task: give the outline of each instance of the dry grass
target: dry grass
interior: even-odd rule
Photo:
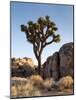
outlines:
[[[31,81],[38,82],[43,82],[43,80],[41,76],[39,75],[32,75],[30,78]]]
[[[37,76],[37,79],[36,79],[36,76],[31,76],[31,77],[26,79],[25,78],[17,78],[17,77],[15,77],[11,79],[11,97],[25,97],[26,96],[26,97],[30,97],[30,96],[41,96],[41,91],[38,88],[40,88],[40,84],[41,84],[42,78],[38,76]],[[40,80],[38,81],[38,79]],[[36,82],[37,81],[37,82]],[[37,83],[37,84],[36,84]]]
[[[16,86],[14,85],[12,86],[11,87],[11,95],[12,97],[16,97],[18,95]]]
[[[54,79],[52,78],[46,78],[48,79],[44,80],[43,86],[45,87],[43,88],[50,90],[53,86],[55,83]]]
[[[51,94],[49,95],[53,94],[58,92],[55,92],[61,90],[60,94],[62,91],[62,94],[65,89],[70,89],[73,85],[73,81],[72,77],[68,76],[62,78],[57,82],[55,82],[53,78],[48,78],[44,80],[43,80],[41,76],[37,75],[33,75],[27,78],[23,78],[15,77],[11,78],[11,97],[14,97],[12,98],[17,97],[25,97],[38,96],[42,96],[48,94],[46,95]],[[55,91],[53,91],[53,88],[55,88]],[[57,86],[57,89],[54,87]],[[69,93],[68,90],[67,93]],[[48,91],[49,90],[51,91]]]
[[[71,76],[66,76],[64,77],[63,77],[59,80],[57,84],[60,90],[69,89],[73,87],[73,80]]]
[[[43,80],[41,76],[39,75],[33,75],[30,77],[30,81],[33,86],[39,89],[42,89],[43,87]]]
[[[18,84],[11,87],[11,96],[14,97],[24,97],[27,96],[25,97],[36,96],[40,96],[41,94],[41,92],[31,84],[29,83],[25,84],[27,85],[18,85]]]

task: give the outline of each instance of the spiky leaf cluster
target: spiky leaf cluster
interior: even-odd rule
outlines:
[[[23,25],[21,25],[21,31],[25,32],[26,34],[27,39],[30,43],[39,42],[44,42],[48,39],[47,38],[51,36],[54,43],[55,42],[59,42],[60,41],[60,37],[58,33],[58,35],[55,35],[55,32],[59,29],[55,26],[57,25],[52,21],[51,21],[49,16],[45,16],[45,19],[44,17],[40,17],[37,21],[38,22],[34,23],[31,21],[29,21],[27,26]]]

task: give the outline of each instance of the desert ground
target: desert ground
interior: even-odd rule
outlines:
[[[15,98],[19,97],[17,98],[22,97],[29,97],[36,96],[34,97],[38,96],[36,97],[41,96],[52,96],[57,95],[55,96],[60,95],[68,95],[73,94],[73,90],[74,92],[73,87],[73,81],[72,77],[68,76],[62,78],[58,81],[54,81],[53,78],[48,78],[50,79],[43,80],[41,76],[37,75],[33,75],[31,76],[26,78],[16,77],[12,77],[11,80],[11,98]]]

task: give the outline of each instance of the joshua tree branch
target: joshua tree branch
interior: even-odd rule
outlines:
[[[33,50],[36,57],[38,60],[37,50],[35,44],[33,44]]]
[[[48,45],[52,43],[53,42],[54,42],[53,38],[50,42],[45,42],[45,45],[44,43],[43,48]]]

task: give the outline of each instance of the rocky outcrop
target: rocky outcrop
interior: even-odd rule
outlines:
[[[74,51],[73,43],[66,43],[68,44],[64,44],[60,49],[59,52],[55,52],[52,56],[48,57],[46,61],[43,65],[43,76],[44,78],[48,78],[51,77],[55,79],[53,80],[57,80],[62,77],[65,76],[69,75],[73,77],[74,70],[73,66],[74,68],[73,57],[73,49]]]
[[[48,57],[46,61],[43,65],[43,76],[44,78],[48,78],[51,77],[51,72],[52,74],[51,70],[51,66],[50,68],[52,61],[52,57],[50,57],[52,56]],[[47,73],[47,74],[46,75],[46,73]]]
[[[58,80],[59,76],[59,53],[57,52],[55,52],[52,57],[51,55],[44,64],[43,67],[44,65],[43,69],[43,73],[44,73],[43,77],[46,78],[54,77],[53,78],[55,79],[53,80]]]
[[[73,54],[74,46],[73,48],[73,43],[68,43],[66,44],[65,44],[61,47],[59,51],[60,65],[60,73],[61,77],[65,76],[70,75],[73,77],[73,72],[74,74],[73,70],[74,72],[73,68],[74,70],[74,63],[73,56],[74,58]]]
[[[20,59],[22,58],[19,58],[15,59],[17,58],[13,58],[12,57],[11,62],[12,67],[16,67],[26,65],[28,65],[34,68],[34,64],[31,58],[23,57],[25,58]]]
[[[34,65],[32,59],[30,58],[26,58],[26,57],[21,59],[19,58],[15,59],[17,58],[12,58],[11,63],[11,74],[12,76],[21,77],[26,77],[31,75],[35,73]]]
[[[60,73],[59,68],[59,53],[57,52],[55,52],[52,57],[52,62],[51,66],[53,67],[51,67],[52,77],[55,79],[53,80],[58,80],[59,78]]]

